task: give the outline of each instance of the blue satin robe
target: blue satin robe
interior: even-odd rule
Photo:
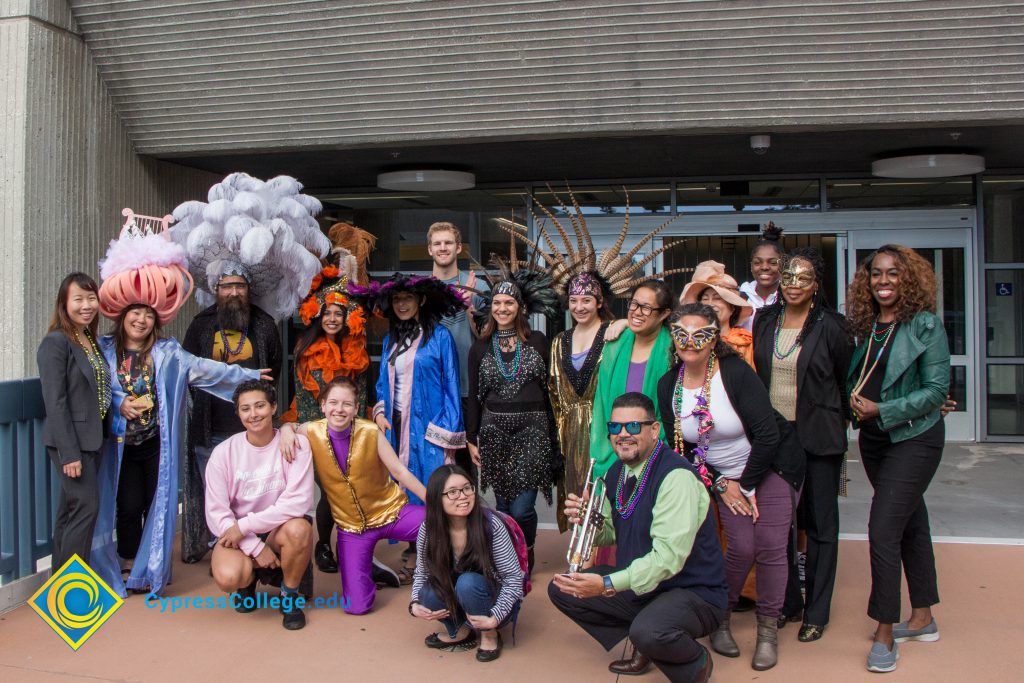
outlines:
[[[185,447],[188,386],[193,386],[225,400],[231,400],[234,389],[242,381],[259,378],[259,371],[196,357],[183,350],[175,339],[159,339],[151,351],[155,369],[155,387],[158,403],[160,454],[158,481],[153,500],[147,516],[139,548],[127,586],[133,589],[148,588],[159,596],[171,579],[172,549],[178,510],[179,459]],[[123,452],[123,439],[127,423],[119,410],[127,395],[116,376],[117,361],[113,337],[105,336],[98,342],[111,370],[112,400],[110,411],[112,419],[111,438],[106,441],[98,475],[99,509],[89,566],[122,598],[128,594],[121,573],[114,538],[117,490]]]
[[[403,430],[408,430],[405,446],[398,450],[398,435],[392,430],[386,431],[386,436],[402,461],[419,481],[425,485],[432,472],[454,456],[454,451],[466,445],[461,396],[458,355],[453,338],[446,328],[439,324],[434,329],[428,342],[424,344],[420,338],[406,353],[410,355],[412,368],[410,396],[403,414]],[[391,351],[389,337],[385,337],[379,375],[376,385],[377,403],[373,412],[374,416],[382,413],[391,423],[394,398],[392,391],[394,368],[389,362]],[[411,503],[419,505],[425,504],[411,493],[407,492]],[[409,387],[410,381],[403,385]]]

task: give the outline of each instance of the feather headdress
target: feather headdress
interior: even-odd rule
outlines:
[[[172,214],[179,223],[170,231],[174,240],[185,248],[197,287],[197,302],[206,307],[214,302],[217,283],[226,275],[240,275],[249,282],[251,301],[278,321],[290,316],[309,291],[313,279],[321,270],[320,259],[328,255],[332,244],[321,231],[314,216],[323,208],[317,199],[301,193],[302,185],[293,177],[279,176],[265,182],[244,173],[234,173],[209,189],[208,202],[190,201],[179,205]]]
[[[642,237],[629,250],[621,252],[629,232],[629,200],[626,192],[626,212],[623,226],[612,246],[598,254],[593,244],[584,214],[571,189],[567,188],[571,209],[551,190],[569,219],[568,229],[546,206],[540,205],[544,218],[534,213],[539,236],[536,241],[529,239],[527,227],[512,220],[497,218],[498,226],[533,249],[543,259],[553,290],[564,299],[576,284],[582,292],[595,293],[598,285],[604,297],[625,297],[636,287],[644,282],[680,273],[691,272],[693,268],[676,268],[644,276],[644,269],[661,254],[685,241],[679,240],[661,246],[634,262],[634,257],[672,222],[679,216],[672,217]],[[552,222],[553,230],[546,227],[547,218]]]
[[[346,319],[351,332],[355,334],[362,333],[366,318],[359,306],[348,297],[349,284],[363,284],[367,281],[366,265],[376,240],[376,236],[347,223],[338,223],[331,227],[328,234],[334,246],[329,262],[313,279],[308,295],[299,307],[299,313],[303,323],[308,326],[323,314],[324,308],[333,303],[346,311]],[[352,328],[356,323],[358,330]]]

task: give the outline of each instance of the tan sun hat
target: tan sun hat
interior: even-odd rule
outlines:
[[[685,286],[679,300],[681,304],[698,302],[698,298],[703,291],[709,287],[715,290],[722,299],[734,307],[741,309],[738,322],[742,322],[753,313],[753,305],[740,295],[737,281],[725,272],[725,265],[711,260],[699,263],[696,267],[690,283]]]

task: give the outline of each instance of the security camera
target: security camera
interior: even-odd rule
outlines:
[[[750,146],[754,153],[760,155],[766,154],[771,144],[771,139],[769,135],[752,135],[750,138]]]

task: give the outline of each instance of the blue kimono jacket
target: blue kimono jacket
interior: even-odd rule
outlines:
[[[458,357],[454,340],[446,328],[440,324],[435,327],[428,342],[423,343],[421,335],[404,354],[409,356],[402,384],[405,397],[400,450],[398,435],[392,430],[386,431],[386,436],[401,460],[418,480],[424,484],[435,469],[454,457],[454,450],[466,446],[466,437],[463,420]],[[377,402],[373,411],[374,418],[381,413],[391,423],[394,403],[393,391],[395,368],[389,361],[393,349],[388,336],[384,339],[380,373],[376,385]],[[421,501],[409,492],[410,503],[424,505]]]
[[[172,547],[178,509],[179,458],[185,446],[186,405],[189,385],[204,390],[222,399],[230,400],[235,387],[242,381],[259,378],[259,371],[196,357],[183,350],[175,339],[159,339],[151,350],[155,373],[155,390],[157,394],[160,448],[158,483],[146,521],[139,548],[127,586],[132,589],[148,589],[159,595],[171,578]],[[99,345],[111,370],[112,400],[110,411],[112,418],[111,438],[107,439],[98,474],[99,508],[89,566],[120,596],[126,596],[126,586],[122,578],[114,537],[117,490],[123,452],[123,440],[127,422],[120,412],[121,405],[127,395],[118,378],[115,345],[111,335],[100,339]]]

